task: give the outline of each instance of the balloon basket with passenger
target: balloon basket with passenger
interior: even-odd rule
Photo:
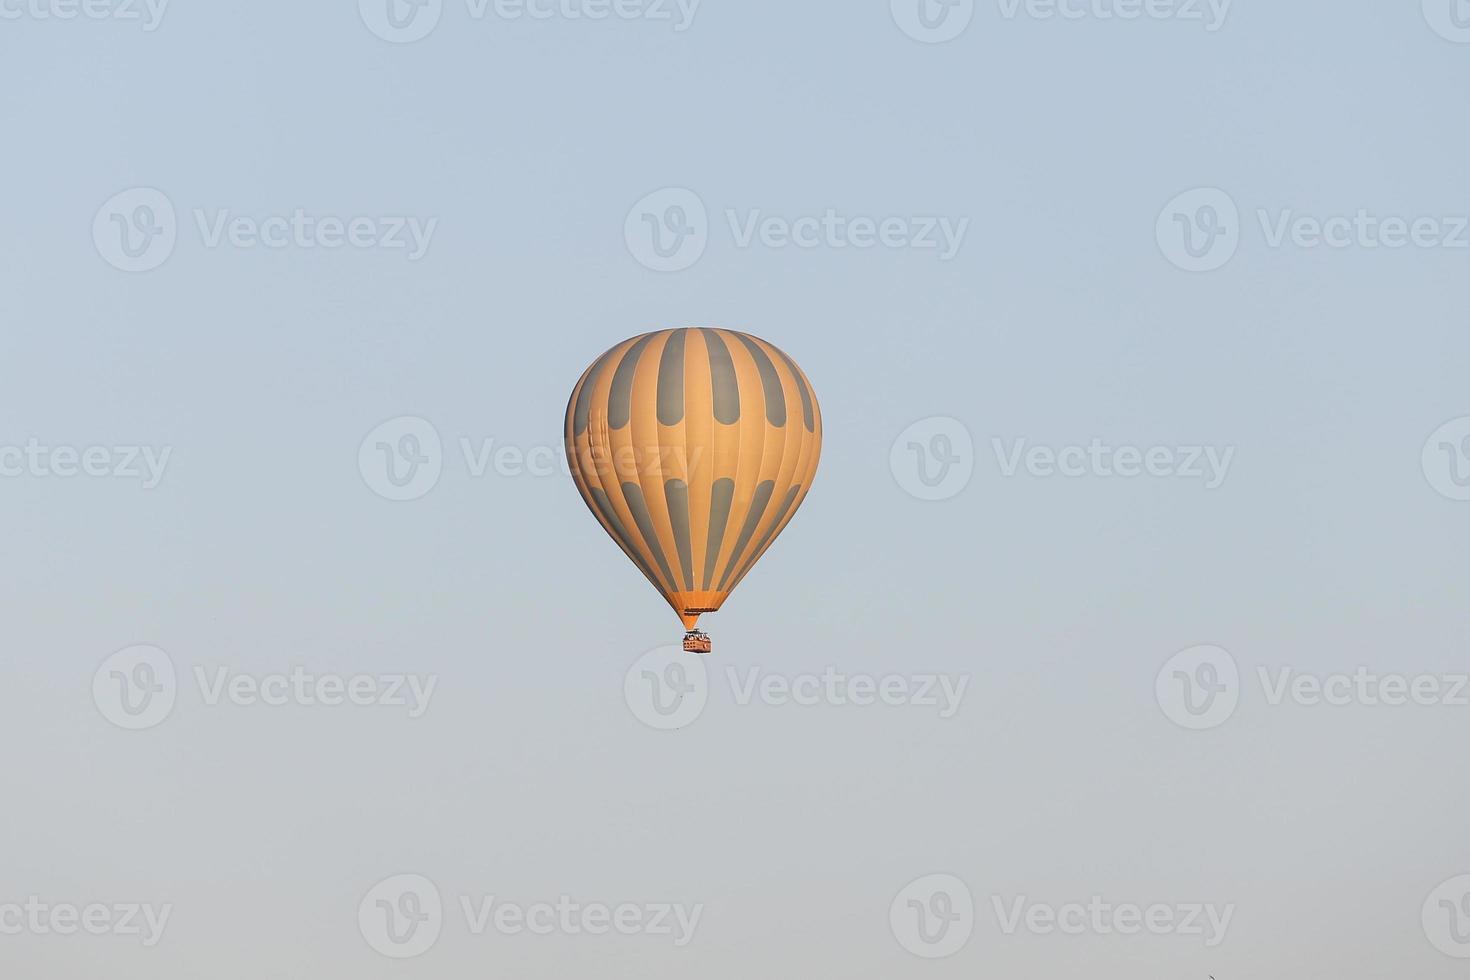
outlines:
[[[688,653],[701,654],[711,654],[712,646],[711,637],[705,632],[697,629],[693,629],[686,632],[683,641],[683,650]]]

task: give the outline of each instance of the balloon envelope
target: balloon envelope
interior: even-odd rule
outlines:
[[[712,328],[680,328],[644,334],[615,345],[588,368],[571,393],[565,421],[567,454],[579,493],[604,528],[691,630],[702,613],[716,611],[788,523],[809,490],[818,463],[822,434],[821,411],[807,378],[791,358],[770,343],[742,332]]]

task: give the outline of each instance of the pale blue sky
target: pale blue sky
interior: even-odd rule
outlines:
[[[8,683],[0,686],[8,781],[0,832],[0,901],[171,903],[167,932],[153,949],[123,936],[0,935],[0,973],[25,977],[210,978],[848,976],[1453,978],[1464,967],[1436,949],[1420,911],[1434,888],[1470,869],[1463,756],[1470,706],[1272,705],[1257,673],[1446,675],[1465,670],[1470,505],[1438,493],[1419,462],[1431,432],[1469,413],[1465,248],[1272,247],[1260,215],[1435,217],[1447,233],[1470,211],[1470,138],[1463,123],[1470,48],[1414,4],[1235,1],[1217,31],[1183,18],[1100,19],[1107,0],[1072,0],[1075,21],[982,1],[962,34],[936,45],[907,36],[887,3],[703,0],[684,31],[660,19],[507,18],[447,0],[431,33],[409,44],[376,37],[355,3],[168,3],[159,21],[38,19],[49,0],[0,0],[0,123],[6,136],[0,209],[0,447],[168,447],[162,478],[3,476]],[[787,532],[717,616],[706,709],[680,731],[654,731],[624,697],[624,676],[646,651],[678,640],[678,621],[597,527],[565,475],[471,474],[459,445],[557,446],[569,389],[596,354],[636,332],[686,324],[718,324],[769,338],[803,365],[825,411],[826,445],[815,488]],[[457,899],[492,894],[511,900],[703,904],[696,938],[469,935]],[[194,672],[269,675],[300,665],[318,674],[437,674],[428,710],[208,703]],[[1233,905],[1228,937],[1004,934],[992,905],[1030,901]],[[796,678],[828,667],[875,677],[967,676],[965,700],[949,719],[921,706],[740,704],[726,668]],[[1234,447],[1226,480],[1005,475],[993,444],[1063,447]],[[731,223],[825,215],[969,222],[952,259],[923,248],[742,247]],[[318,218],[435,221],[425,250],[208,244],[222,211],[258,223],[299,210]],[[431,878],[448,907],[440,941],[413,960],[379,956],[358,929],[359,900],[399,872]],[[909,882],[939,872],[965,881],[977,907],[973,937],[948,959],[917,960],[889,927],[890,905]],[[1204,643],[1226,648],[1240,667],[1239,709],[1217,728],[1186,731],[1156,701],[1155,676],[1174,654]],[[112,725],[89,691],[104,659],[137,643],[167,651],[180,688],[170,717],[141,732]],[[380,422],[425,418],[443,440],[439,482],[418,500],[385,501],[358,472],[359,444]],[[895,438],[917,420],[958,418],[973,441],[973,479],[946,500],[917,500],[889,464]],[[1215,272],[1184,272],[1155,233],[1166,204],[1197,187],[1222,190],[1240,213],[1237,252]],[[634,204],[666,187],[691,190],[708,214],[703,254],[686,269],[652,272],[624,239]],[[161,191],[176,214],[173,251],[149,272],[109,265],[104,201],[135,187]]]

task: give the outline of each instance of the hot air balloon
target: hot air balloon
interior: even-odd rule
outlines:
[[[700,615],[718,610],[791,519],[810,488],[818,463],[822,437],[820,408],[807,377],[789,356],[765,340],[734,330],[692,327],[649,332],[621,342],[593,362],[572,390],[564,423],[567,455],[577,489],[600,524],[676,612],[686,628],[684,650],[708,654],[710,638],[695,627]]]

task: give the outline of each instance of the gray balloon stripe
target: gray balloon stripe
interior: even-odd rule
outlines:
[[[779,376],[774,365],[762,347],[745,334],[735,334],[753,357],[762,383],[767,421],[778,428],[784,426],[786,421],[786,410],[784,390]]]
[[[718,586],[718,590],[724,590],[731,575],[737,565],[767,506],[774,489],[774,481],[763,481],[757,488],[746,519]]]
[[[738,380],[730,353],[722,338],[713,330],[701,329],[708,348],[712,382],[713,409],[716,420],[723,424],[733,424],[740,419],[740,394]]]
[[[801,371],[786,353],[778,348],[778,352],[790,371],[801,398],[804,427],[809,432],[815,432],[815,424],[814,401]]]
[[[631,414],[632,388],[636,369],[641,357],[654,335],[646,335],[638,340],[626,353],[621,360],[614,377],[609,396],[608,415],[609,426],[614,430],[622,428],[628,424]]]
[[[701,589],[710,590],[714,572],[714,567],[722,544],[731,508],[735,483],[731,478],[722,478],[713,482],[709,528],[708,532],[706,556]]]
[[[749,571],[752,566],[759,558],[782,525],[783,521],[790,511],[800,491],[800,486],[794,486],[788,492],[775,518],[758,544],[751,552],[735,579],[737,584]]]
[[[592,392],[613,352],[610,350],[602,355],[588,370],[581,388],[578,392],[574,415],[574,434],[579,435],[588,429]]]
[[[661,424],[673,426],[680,422],[685,416],[684,394],[685,350],[686,329],[678,329],[670,336],[662,352],[659,369],[657,397],[657,415]]]
[[[693,591],[694,587],[692,566],[693,562],[690,535],[690,519],[688,486],[683,480],[672,479],[665,482],[665,498],[676,543],[680,563],[686,590]]]
[[[640,486],[630,482],[623,482],[621,486],[624,497],[647,546],[657,563],[671,592],[678,591],[676,580],[669,566],[660,544]]]
[[[611,528],[615,536],[643,574],[659,589],[664,588],[651,568],[638,552],[612,506],[607,494],[599,487],[588,486],[599,512]]]

